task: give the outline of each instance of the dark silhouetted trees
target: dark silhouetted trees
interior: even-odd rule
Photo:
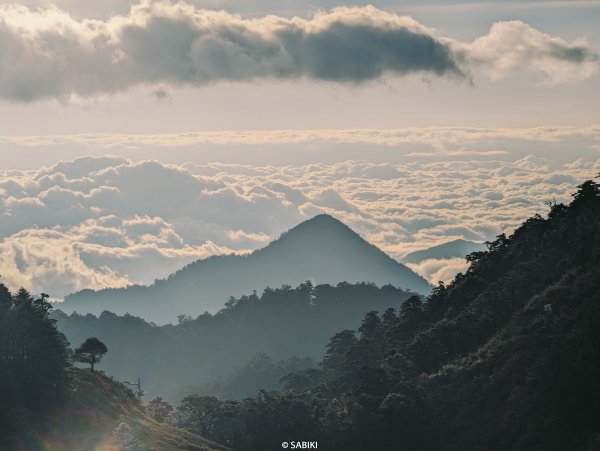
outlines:
[[[0,449],[17,449],[10,446],[16,446],[11,440],[28,436],[33,418],[40,413],[59,405],[64,398],[68,383],[66,368],[68,364],[68,344],[63,334],[56,329],[55,321],[49,317],[50,305],[45,294],[36,299],[22,287],[13,296],[4,284],[0,284],[0,407]]]
[[[110,351],[102,361],[103,371],[125,381],[143,374],[145,390],[152,397],[159,395],[171,400],[190,393],[186,387],[198,389],[197,393],[206,393],[206,385],[220,379],[222,383],[215,389],[222,397],[234,399],[255,395],[259,389],[282,389],[277,380],[284,375],[284,370],[297,371],[311,366],[304,358],[319,360],[330,337],[338,331],[358,328],[365,314],[370,311],[383,311],[390,307],[397,308],[414,293],[388,285],[380,287],[367,283],[342,283],[335,286],[304,283],[296,287],[269,288],[259,295],[254,293],[236,298],[216,314],[205,313],[193,319],[187,319],[177,325],[157,326],[130,315],[119,316],[105,311],[100,316],[72,314],[68,316],[59,311],[52,313],[60,328],[72,343],[80,343],[90,336],[95,336],[107,345]],[[272,368],[247,365],[259,353],[264,353],[273,360]],[[232,374],[245,366],[246,380],[225,380]],[[294,363],[287,360],[296,355],[302,360]],[[152,357],[144,358],[150,351]]]
[[[77,348],[74,353],[74,359],[79,362],[89,364],[91,371],[94,371],[94,366],[99,363],[108,350],[105,344],[96,337],[90,337],[83,342],[80,347]]]
[[[589,451],[598,449],[600,416],[600,254],[600,185],[591,180],[580,185],[570,205],[552,204],[548,217],[535,216],[525,222],[509,237],[502,235],[488,245],[488,250],[470,256],[471,267],[448,285],[440,284],[424,304],[419,297],[407,299],[396,316],[393,310],[386,310],[382,317],[369,311],[356,333],[347,329],[332,336],[320,367],[287,375],[282,380],[288,392],[263,394],[239,401],[212,401],[209,432],[213,439],[241,451],[277,449],[278,441],[289,441],[293,437],[317,441],[319,448],[336,450],[491,451]]]

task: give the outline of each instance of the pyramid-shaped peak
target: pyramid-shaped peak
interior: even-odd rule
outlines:
[[[315,216],[312,218],[305,221],[298,226],[305,224],[315,224],[324,225],[328,224],[340,226],[347,228],[345,224],[336,218],[328,214],[323,213]]]
[[[313,238],[316,238],[320,236],[329,236],[333,235],[338,236],[352,235],[358,238],[360,236],[344,223],[332,216],[327,214],[320,214],[299,224],[281,235],[280,240],[284,240],[292,238],[303,238],[307,235]]]
[[[329,221],[341,222],[334,217],[326,213],[322,213],[317,215],[316,215],[312,218],[306,221],[330,220]]]
[[[364,260],[367,254],[379,254],[386,259],[391,259],[377,248],[366,241],[357,233],[344,223],[332,216],[325,214],[321,214],[303,222],[281,234],[279,238],[271,243],[266,247],[255,252],[255,254],[276,254],[282,257],[286,255],[288,259],[295,258],[299,255],[305,255],[309,254],[316,258],[323,260],[327,258],[332,258],[333,254],[337,255],[340,259],[348,258]],[[347,254],[352,251],[352,256]]]

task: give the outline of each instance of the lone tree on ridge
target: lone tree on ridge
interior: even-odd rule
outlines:
[[[74,359],[79,362],[90,364],[91,371],[94,371],[94,365],[100,362],[102,358],[107,352],[108,350],[105,344],[96,337],[90,337],[83,342],[80,347],[75,350],[74,355]]]

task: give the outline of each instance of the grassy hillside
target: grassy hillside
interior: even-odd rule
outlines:
[[[224,450],[228,448],[208,441],[192,433],[157,422],[149,418],[134,394],[122,384],[114,381],[100,372],[71,368],[68,372],[70,380],[68,395],[64,406],[42,417],[34,429],[38,432],[20,443],[19,450],[28,451],[119,450],[123,449],[167,451],[172,450],[196,450],[209,451]]]

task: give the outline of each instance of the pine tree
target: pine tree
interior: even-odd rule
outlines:
[[[91,371],[94,371],[94,366],[99,363],[108,350],[105,344],[95,337],[90,337],[83,342],[80,347],[75,350],[74,359],[79,362],[90,364]]]

